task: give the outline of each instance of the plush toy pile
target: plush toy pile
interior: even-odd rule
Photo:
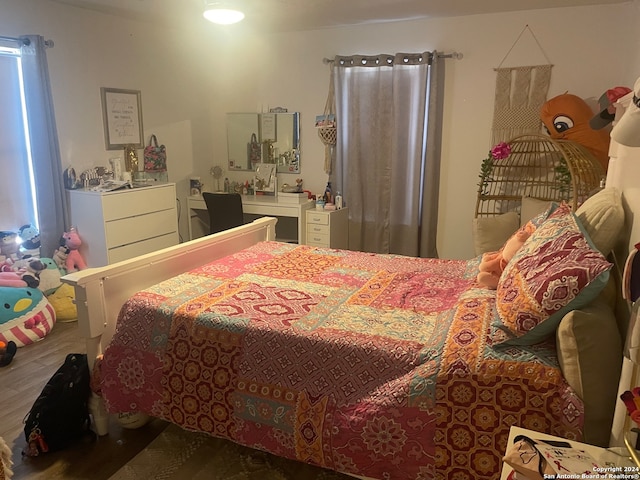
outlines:
[[[78,249],[82,242],[77,230],[72,228],[61,236],[59,248],[49,257],[42,257],[39,232],[31,225],[23,225],[17,232],[9,231],[0,231],[0,296],[3,300],[4,307],[0,312],[0,367],[10,363],[18,348],[40,340],[46,336],[56,321],[72,321],[78,319],[73,289],[70,285],[62,283],[61,276],[87,267]]]

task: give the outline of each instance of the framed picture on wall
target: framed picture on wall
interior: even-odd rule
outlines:
[[[105,145],[107,150],[118,150],[130,145],[136,148],[144,148],[142,116],[141,91],[135,90],[129,90],[101,87],[101,94],[105,139]]]

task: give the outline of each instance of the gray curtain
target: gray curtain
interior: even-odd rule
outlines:
[[[69,225],[67,203],[62,181],[62,171],[52,95],[47,64],[46,49],[52,43],[37,35],[20,36],[24,43],[21,54],[30,139],[36,189],[36,201],[39,220],[42,256],[50,257],[57,248],[61,235]]]
[[[333,70],[335,83],[337,131],[336,164],[331,177],[336,191],[341,192],[349,210],[349,248],[355,250],[426,257],[437,257],[436,243],[440,164],[443,62],[435,51],[422,53],[367,56],[335,57]]]

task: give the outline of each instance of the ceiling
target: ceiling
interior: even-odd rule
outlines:
[[[432,17],[445,17],[548,8],[625,3],[630,0],[228,0],[236,3],[241,2],[245,5],[246,23],[269,32],[278,32],[317,29]],[[145,21],[159,21],[176,24],[192,23],[193,18],[202,19],[204,0],[49,0],[114,15]]]

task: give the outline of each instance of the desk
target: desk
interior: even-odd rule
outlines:
[[[279,201],[277,196],[251,195],[242,195],[243,211],[246,214],[250,214],[262,216],[285,217],[293,217],[297,219],[298,244],[306,244],[306,238],[305,215],[307,210],[315,206],[314,201],[308,201],[304,203],[294,203]],[[201,195],[187,197],[187,203],[189,211],[208,211],[205,202]],[[190,215],[189,222],[189,238],[193,240],[193,234]]]

